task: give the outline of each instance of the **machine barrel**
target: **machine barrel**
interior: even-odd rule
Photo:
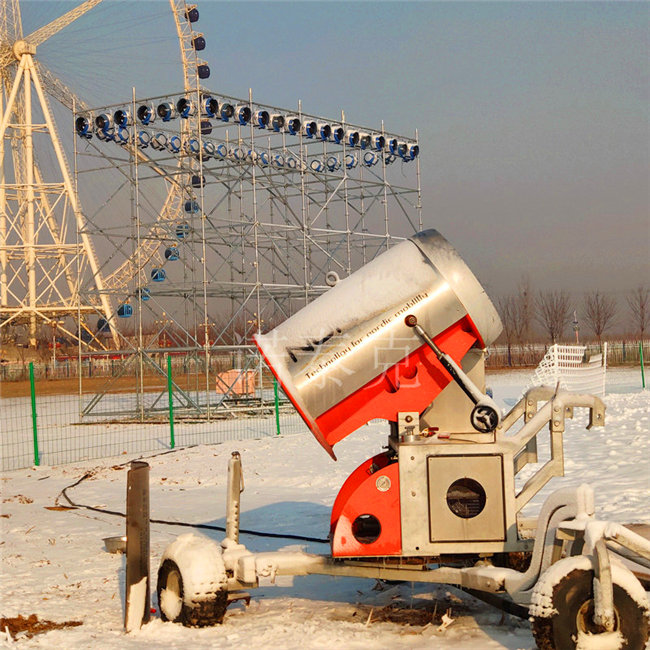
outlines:
[[[343,280],[271,331],[255,338],[256,344],[287,395],[321,444],[334,458],[333,445],[370,420],[381,417],[395,422],[399,411],[423,411],[452,379],[434,353],[403,320],[412,313],[438,347],[459,364],[472,347],[486,347],[502,332],[500,319],[488,296],[456,250],[436,230],[427,230],[399,243]]]

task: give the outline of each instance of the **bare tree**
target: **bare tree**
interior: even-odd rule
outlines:
[[[508,366],[512,365],[511,349],[513,341],[516,335],[517,327],[517,310],[516,297],[509,295],[498,299],[497,305],[499,313],[503,326],[503,333],[506,341],[508,357]]]
[[[632,291],[627,297],[627,301],[632,315],[635,329],[638,331],[640,338],[643,341],[645,333],[650,323],[650,289],[640,286],[636,290]]]
[[[529,277],[526,277],[520,281],[517,290],[517,294],[515,298],[515,338],[519,343],[522,350],[525,343],[530,342],[531,332],[535,309],[534,302],[534,297],[531,289]]]
[[[587,323],[594,333],[598,341],[601,346],[604,332],[611,327],[615,319],[617,307],[615,298],[606,296],[598,291],[585,294],[584,305],[584,316]]]
[[[536,304],[536,318],[548,335],[553,344],[561,338],[566,327],[570,320],[570,300],[568,294],[563,291],[552,291],[542,292],[540,291],[537,297]]]

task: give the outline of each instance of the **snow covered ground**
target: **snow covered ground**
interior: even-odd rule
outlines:
[[[254,591],[249,609],[237,603],[228,610],[223,626],[193,630],[159,620],[157,612],[142,630],[125,636],[123,629],[124,556],[106,553],[101,538],[124,534],[124,519],[87,510],[49,510],[53,506],[65,504],[59,492],[90,472],[92,476],[67,492],[75,502],[123,512],[126,487],[126,462],[136,457],[123,455],[105,460],[5,472],[2,477],[0,616],[35,615],[55,622],[78,620],[84,624],[13,641],[0,630],[0,647],[47,648],[239,648],[243,647],[310,648],[366,648],[371,647],[467,649],[505,648],[511,650],[535,647],[528,623],[503,614],[453,589],[407,583],[377,589],[376,581],[315,576],[287,579]],[[343,481],[361,461],[377,452],[385,444],[386,426],[372,423],[336,446],[339,462],[333,463],[309,433],[199,446],[151,456],[151,517],[194,523],[224,524],[226,468],[232,450],[242,453],[246,489],[242,496],[242,528],[325,538],[328,532],[329,510]],[[549,491],[562,485],[590,482],[596,489],[597,515],[614,521],[650,523],[650,391],[641,391],[639,370],[609,370],[606,427],[586,431],[586,411],[577,412],[565,435],[566,478],[554,480],[533,500],[537,507]],[[506,409],[514,403],[529,378],[529,372],[510,372],[489,377],[497,401]],[[309,552],[327,553],[327,545],[242,535],[242,541],[252,550],[304,549]],[[164,547],[187,528],[152,524],[152,585]],[[430,622],[434,613],[448,612],[453,621],[444,631]]]

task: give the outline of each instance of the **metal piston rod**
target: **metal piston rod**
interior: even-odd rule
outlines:
[[[471,415],[471,422],[473,427],[482,433],[488,433],[497,428],[501,419],[498,407],[494,401],[480,390],[456,362],[447,354],[441,350],[427,333],[419,324],[415,315],[410,314],[405,317],[405,324],[413,329],[425,344],[433,351],[440,362],[463,391],[475,405]]]

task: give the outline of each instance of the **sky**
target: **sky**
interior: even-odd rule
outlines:
[[[538,290],[564,289],[576,295],[596,289],[619,298],[641,284],[650,285],[650,81],[650,4],[630,2],[267,2],[201,1],[199,27],[206,39],[205,58],[211,66],[210,88],[235,96],[247,96],[249,87],[260,102],[293,107],[300,98],[306,112],[335,117],[343,108],[349,122],[379,126],[383,120],[387,130],[409,135],[418,132],[421,148],[424,225],[438,230],[454,244],[492,295],[506,295],[526,276]],[[141,98],[182,88],[177,38],[168,2],[158,0],[125,3],[107,0],[41,46],[36,56],[93,106],[129,99],[133,85]],[[23,31],[27,34],[71,8],[76,3],[22,1]]]

